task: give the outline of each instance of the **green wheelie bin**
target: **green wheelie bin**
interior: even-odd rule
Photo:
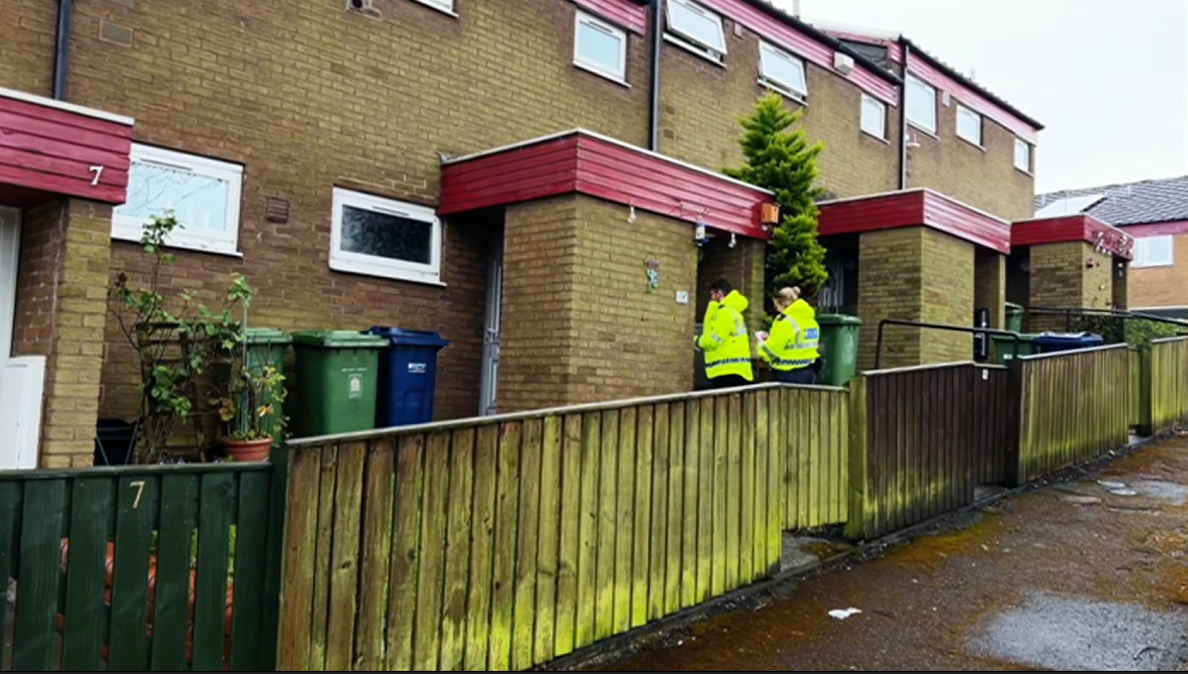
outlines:
[[[858,342],[862,321],[859,317],[841,314],[824,314],[817,317],[820,328],[819,351],[824,361],[822,369],[817,378],[817,384],[832,386],[846,386],[857,370]]]
[[[293,333],[292,337],[296,358],[297,392],[296,410],[291,419],[292,436],[307,437],[370,430],[375,427],[379,358],[381,351],[390,345],[387,339],[361,332],[324,330]]]

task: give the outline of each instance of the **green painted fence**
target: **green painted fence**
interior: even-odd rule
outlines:
[[[15,602],[0,594],[8,632],[0,643],[0,663],[5,671],[260,671],[272,668],[275,639],[275,582],[276,552],[270,541],[275,466],[268,464],[206,464],[0,473],[0,577],[15,581]]]

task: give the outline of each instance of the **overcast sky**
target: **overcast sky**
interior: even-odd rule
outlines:
[[[1045,125],[1036,155],[1038,192],[1188,174],[1188,0],[800,0],[801,17],[902,33],[928,52],[968,75],[972,69],[978,83]],[[790,12],[794,0],[773,0]]]

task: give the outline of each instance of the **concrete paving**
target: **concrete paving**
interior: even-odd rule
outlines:
[[[1137,451],[1092,475],[1014,496],[866,562],[804,580],[767,605],[727,613],[666,635],[665,646],[594,671],[1183,671],[1188,660],[1188,438],[1176,438]]]

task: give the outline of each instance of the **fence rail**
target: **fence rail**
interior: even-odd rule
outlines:
[[[1132,415],[1131,367],[1133,363],[1128,347],[1123,344],[1069,352],[1060,352],[1019,358],[1021,389],[1021,412],[1017,461],[1011,466],[1010,483],[1023,484],[1073,465],[1099,457],[1107,451],[1127,445]]]
[[[12,630],[0,644],[0,660],[7,671],[258,671],[270,665],[275,640],[266,627],[268,604],[264,589],[269,564],[268,527],[273,468],[267,465],[153,466],[149,467],[0,473],[0,577],[15,581],[15,606],[2,594],[0,600]]]
[[[852,489],[851,517],[846,532],[853,538],[875,537],[918,523],[973,502],[976,485],[1003,481],[1010,438],[1008,420],[1012,417],[1008,394],[1008,371],[1003,367],[958,363],[868,372],[852,382],[853,405],[862,409],[854,414],[851,469]]]
[[[292,450],[279,670],[286,671],[397,670],[442,671],[522,670],[741,587],[769,573],[780,561],[784,529],[845,521],[845,391],[767,386],[731,392],[542,415],[523,415],[393,432],[344,443],[306,444]]]
[[[1148,374],[1150,385],[1147,392],[1151,427],[1152,431],[1160,431],[1179,423],[1188,422],[1188,337],[1175,337],[1152,341],[1147,355],[1149,359],[1149,370]]]

